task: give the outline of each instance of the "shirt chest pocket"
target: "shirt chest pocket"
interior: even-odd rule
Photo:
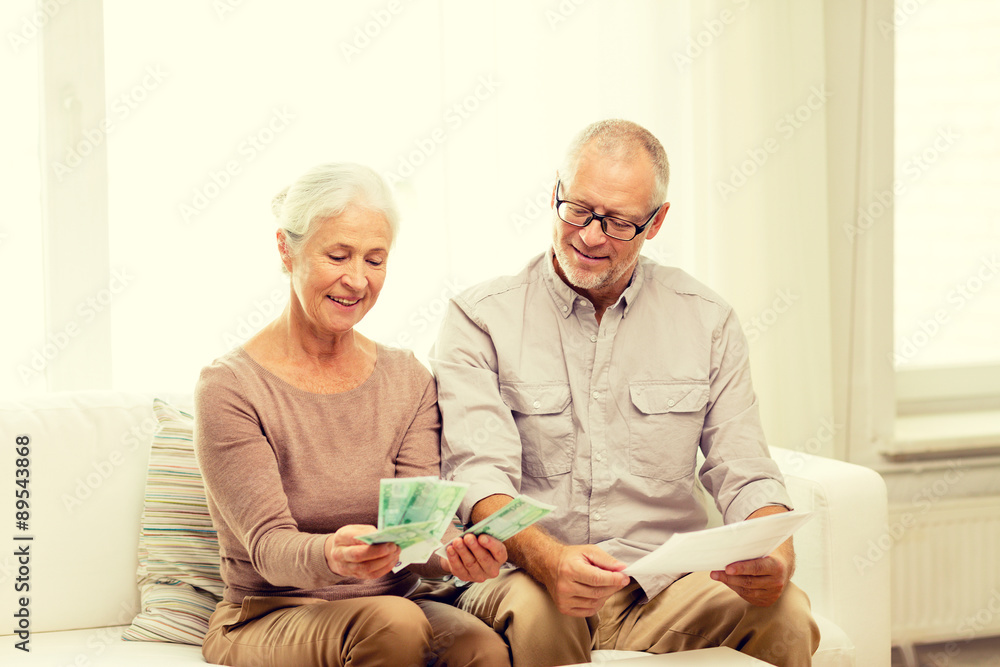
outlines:
[[[543,384],[500,382],[500,397],[511,410],[520,436],[522,447],[522,472],[533,477],[547,477],[571,472],[574,452],[575,435],[572,420],[569,385],[565,383],[547,383]]]
[[[632,407],[629,418],[629,465],[631,474],[668,481],[679,479],[693,473],[708,401],[709,387],[707,382],[643,382],[629,384],[629,390]]]

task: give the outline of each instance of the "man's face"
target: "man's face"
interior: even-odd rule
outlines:
[[[553,243],[557,271],[572,287],[587,294],[594,302],[594,296],[615,299],[621,294],[630,279],[645,239],[654,237],[660,226],[668,205],[664,206],[646,230],[630,241],[613,239],[604,234],[599,221],[593,220],[584,228],[572,226],[555,216]],[[582,151],[575,175],[570,183],[563,182],[559,198],[583,205],[599,214],[611,215],[642,225],[651,213],[655,180],[651,160],[642,152],[628,159],[607,154],[587,145]]]

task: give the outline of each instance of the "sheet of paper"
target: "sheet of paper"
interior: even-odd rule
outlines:
[[[415,563],[426,563],[434,552],[436,548],[440,546],[440,541],[431,539],[415,543],[401,550],[398,563],[394,566],[392,571],[397,572],[405,566]]]
[[[705,530],[672,535],[663,545],[626,568],[623,572],[630,575],[643,574],[673,574],[702,571],[723,570],[730,563],[758,558],[768,555],[791,535],[812,516],[812,512],[792,511],[757,518]]]

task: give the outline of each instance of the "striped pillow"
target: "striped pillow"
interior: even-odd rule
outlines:
[[[204,487],[193,449],[193,415],[176,409],[161,399],[154,399],[153,409],[159,423],[150,452],[138,550],[139,567],[137,572],[141,599],[140,611],[123,635],[124,640],[201,644],[208,627],[208,619],[222,595],[223,587],[219,571],[219,551],[217,535],[208,512]]]

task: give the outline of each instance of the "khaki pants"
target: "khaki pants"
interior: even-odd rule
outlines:
[[[241,605],[221,601],[211,617],[202,649],[203,655],[209,663],[239,667],[328,667],[345,665],[376,666],[473,665],[510,667],[507,647],[499,636],[477,618],[443,601],[454,597],[443,587],[423,582],[409,598],[394,596],[375,596],[333,601],[290,597],[246,597]]]
[[[591,649],[631,650],[663,653],[721,646],[726,646],[782,667],[808,666],[819,642],[819,631],[811,615],[808,598],[802,590],[791,584],[773,606],[762,608],[749,605],[725,585],[711,579],[707,572],[689,574],[675,582],[648,603],[640,604],[641,591],[635,582],[611,596],[597,615],[589,618],[569,617],[558,612],[546,589],[521,570],[503,570],[499,577],[480,584],[473,584],[459,597],[458,606],[477,616],[504,636],[510,648],[515,667],[537,667],[589,662]]]

